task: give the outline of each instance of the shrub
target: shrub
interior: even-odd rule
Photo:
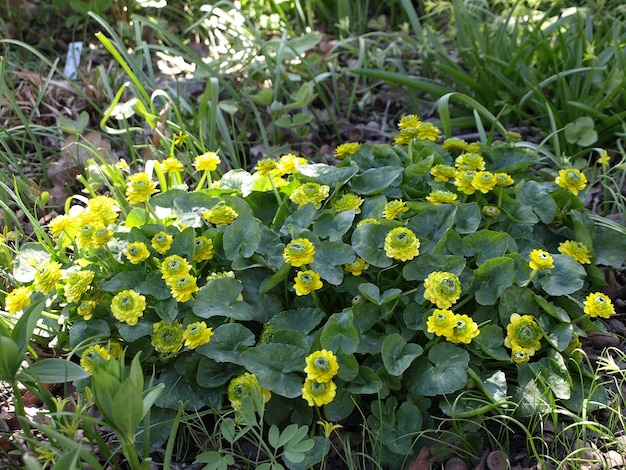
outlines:
[[[602,320],[615,312],[609,298],[600,292],[605,277],[597,265],[622,266],[626,238],[584,207],[586,176],[580,169],[540,167],[540,155],[513,141],[472,143],[453,138],[442,139],[438,129],[414,116],[403,117],[394,145],[346,144],[337,149],[338,164],[311,163],[292,154],[261,160],[252,173],[238,168],[221,175],[217,152],[200,155],[187,168],[173,156],[132,174],[124,165],[101,164],[99,183],[85,186],[90,197],[76,196],[67,202],[67,212],[53,219],[48,227],[55,244],[25,244],[17,256],[14,274],[20,285],[6,301],[10,313],[27,309],[31,291],[48,297],[47,312],[60,315],[59,345],[76,352],[87,370],[122,346],[165,386],[155,405],[175,409],[183,401],[188,411],[207,407],[241,413],[250,394],[267,400],[264,421],[279,426],[342,421],[363,411],[369,428],[383,443],[385,460],[396,463],[412,453],[425,422],[437,415],[471,418],[500,407],[524,416],[544,412],[556,401],[575,411],[590,394],[600,405],[606,398],[601,387],[590,390],[590,376],[580,365],[579,337],[603,328]]]

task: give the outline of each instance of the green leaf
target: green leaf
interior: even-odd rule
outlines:
[[[507,351],[503,346],[504,342],[504,337],[502,327],[495,325],[485,325],[480,328],[480,334],[472,340],[473,342],[479,346],[483,352],[492,358],[499,361],[509,361],[510,357]]]
[[[102,283],[101,289],[106,292],[116,293],[128,289],[136,289],[139,284],[145,279],[146,275],[145,270],[139,271],[122,271],[109,280]]]
[[[136,341],[140,338],[151,335],[153,332],[153,322],[148,320],[144,320],[140,319],[136,325],[132,326],[125,323],[118,323],[118,330],[120,335],[126,342],[131,343]]]
[[[231,378],[244,372],[242,368],[234,364],[226,363],[220,363],[203,355],[200,360],[199,364],[197,368],[196,381],[201,387],[210,388],[216,388],[226,384]]]
[[[546,270],[541,279],[541,285],[543,290],[550,295],[555,296],[562,296],[571,294],[576,292],[583,287],[586,274],[584,267],[570,256],[557,254],[552,255],[554,262],[554,269]]]
[[[45,383],[65,383],[87,378],[90,375],[80,366],[72,362],[58,358],[48,358],[33,363],[27,368],[25,372],[40,382]],[[4,348],[3,353],[4,356]]]
[[[606,226],[597,224],[593,237],[594,261],[597,264],[619,268],[622,266],[626,259],[626,235],[620,226],[620,230],[611,228],[611,225]]]
[[[261,385],[271,391],[287,398],[295,398],[301,395],[302,379],[296,372],[301,372],[305,363],[307,352],[301,348],[287,344],[272,344],[260,344],[242,353],[241,360],[248,371],[256,375]]]
[[[427,357],[421,356],[414,361],[405,374],[407,389],[418,395],[429,396],[445,395],[459,390],[467,385],[468,375],[469,354],[465,350],[446,342],[435,344],[430,350]]]
[[[566,140],[571,144],[576,144],[582,147],[587,147],[592,145],[598,140],[598,135],[594,128],[594,122],[592,118],[588,116],[578,117],[575,121],[566,124],[564,133]]]
[[[234,222],[226,227],[224,231],[224,241],[223,246],[226,256],[229,260],[233,260],[238,254],[247,259],[253,255],[259,245],[261,237],[260,232],[260,223],[256,218],[249,214],[245,214],[239,216]]]
[[[487,230],[483,230],[464,236],[462,244],[463,254],[467,257],[477,255],[476,264],[480,265],[490,258],[501,257],[505,255],[508,251],[516,251],[516,245],[511,236],[506,233]]]
[[[374,371],[370,367],[361,366],[359,369],[359,373],[347,386],[348,393],[357,394],[374,394],[379,392],[382,387],[382,381]]]
[[[346,418],[352,413],[355,407],[355,400],[351,393],[344,389],[345,388],[338,387],[335,398],[328,404],[324,405],[324,415],[328,421],[338,421]]]
[[[239,296],[243,290],[243,285],[239,280],[230,278],[219,278],[210,282],[199,291],[193,307],[193,313],[202,318],[210,318],[214,316],[222,316],[241,321],[245,321],[254,319],[255,315],[250,305],[243,301],[239,300]]]
[[[150,219],[150,215],[147,210],[140,208],[133,208],[126,217],[125,224],[126,228],[141,227],[148,223]]]
[[[402,294],[402,289],[390,289],[386,291],[381,295],[378,286],[370,283],[361,283],[358,287],[360,293],[369,301],[377,305],[382,305],[392,301]]]
[[[381,192],[391,186],[397,186],[400,182],[403,171],[402,167],[389,166],[369,169],[356,176],[351,180],[350,185],[353,192],[360,195],[372,195]]]
[[[412,450],[415,440],[422,429],[423,422],[422,413],[420,409],[410,402],[406,401],[399,406],[395,413],[395,425],[389,433],[384,433],[383,438],[385,442],[394,453],[402,455],[408,455]]]
[[[319,274],[321,278],[334,285],[339,285],[343,280],[343,269],[341,265],[354,262],[355,258],[354,251],[350,245],[340,242],[332,242],[328,241],[315,244],[315,256],[314,261],[310,264],[311,268]]]
[[[275,330],[288,329],[295,329],[305,335],[309,334],[314,328],[318,326],[325,316],[324,311],[318,308],[298,308],[300,309],[291,310],[278,313],[270,320],[270,324]]]
[[[465,204],[461,204],[456,207],[456,221],[454,227],[456,232],[460,234],[469,234],[475,232],[478,228],[482,219],[480,207],[475,203],[467,203]]]
[[[242,365],[241,354],[255,343],[255,336],[251,331],[241,324],[237,323],[227,323],[216,328],[210,342],[200,346],[195,351],[218,362],[236,364]]]
[[[314,224],[313,231],[320,239],[327,239],[332,242],[340,242],[344,236],[352,226],[355,216],[355,211],[344,211],[336,215],[330,212],[324,212]]]
[[[453,226],[456,220],[456,206],[449,204],[445,204],[438,206],[430,206],[418,213],[407,222],[407,227],[413,231],[420,240],[423,239],[431,240],[435,246]]]
[[[22,357],[19,353],[18,345],[11,338],[4,336],[0,336],[0,350],[3,352],[0,355],[0,380],[8,382],[13,382],[20,366]]]
[[[336,351],[342,351],[347,354],[351,354],[355,352],[359,343],[359,335],[353,324],[353,316],[351,311],[345,310],[345,311],[331,315],[321,331],[320,340],[322,347],[328,350]]]
[[[438,271],[451,272],[459,277],[465,268],[466,260],[463,256],[426,253],[406,263],[403,269],[402,273],[405,280],[410,281],[418,280],[423,281],[432,271]]]
[[[79,458],[82,448],[82,443],[77,443],[72,449],[68,451],[64,449],[62,456],[57,460],[52,470],[72,470],[82,468],[79,464]]]
[[[359,167],[351,161],[348,166],[343,166],[341,167],[319,163],[315,164],[309,164],[299,167],[298,172],[305,177],[313,179],[319,184],[327,185],[333,188],[337,186],[346,184],[352,177],[358,173]]]
[[[382,347],[381,356],[386,369],[391,375],[400,376],[410,366],[414,359],[423,353],[423,349],[420,345],[412,343],[408,344],[400,334],[391,334],[386,337]]]
[[[494,305],[505,289],[512,285],[514,280],[514,262],[511,258],[505,257],[498,257],[487,260],[473,272],[475,276],[474,285],[480,286],[475,294],[476,302],[482,305]]]
[[[557,205],[551,195],[547,184],[533,181],[526,181],[516,196],[516,199],[525,205],[532,207],[533,211],[537,214],[541,221],[547,224],[553,221],[557,212]]]
[[[107,338],[111,337],[111,331],[106,321],[101,319],[92,319],[88,321],[79,320],[75,322],[70,330],[70,346],[74,347],[86,339],[91,338]]]
[[[44,246],[38,243],[25,243],[21,248],[18,255],[15,258],[13,270],[13,276],[17,282],[24,283],[24,284],[32,282],[38,267],[43,265],[51,260],[51,254],[46,250]]]
[[[384,241],[389,229],[381,225],[367,223],[355,229],[352,236],[352,245],[357,254],[369,264],[376,267],[383,268],[391,266],[393,262],[391,258],[387,257],[384,250]]]
[[[121,435],[123,441],[131,443],[135,442],[135,433],[140,423],[143,416],[143,402],[141,394],[141,390],[137,389],[135,383],[128,377],[122,384],[115,394],[112,405],[114,412],[114,418],[111,422],[116,429]]]

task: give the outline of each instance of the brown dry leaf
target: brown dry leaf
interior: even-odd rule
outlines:
[[[423,447],[414,461],[409,466],[408,470],[428,470],[432,467],[430,466],[437,460],[430,456],[428,447]]]

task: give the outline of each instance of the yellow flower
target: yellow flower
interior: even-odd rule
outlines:
[[[80,298],[88,289],[96,274],[92,271],[86,270],[81,270],[70,274],[64,287],[64,294],[67,302],[77,302]]]
[[[133,242],[128,245],[125,254],[129,261],[133,264],[138,264],[150,257],[150,252],[144,242]]]
[[[380,225],[380,221],[374,218],[367,218],[358,222],[357,227],[359,227],[366,224],[371,223],[376,225]]]
[[[564,255],[567,255],[573,258],[577,261],[582,264],[591,264],[591,250],[582,242],[569,240],[559,244],[558,251]]]
[[[314,291],[322,288],[323,284],[320,278],[319,274],[312,270],[299,271],[294,281],[295,281],[294,288],[297,296],[307,295]]]
[[[126,194],[129,204],[135,204],[148,201],[151,195],[157,191],[156,184],[152,181],[147,173],[143,172],[139,172],[130,176],[129,180],[127,184]]]
[[[190,300],[195,292],[197,292],[199,289],[196,283],[196,278],[188,274],[184,274],[179,277],[175,278],[170,284],[172,296],[179,302],[186,302]]]
[[[5,298],[5,308],[9,314],[14,314],[19,311],[20,311],[29,306],[31,302],[30,298],[31,292],[30,288],[25,286],[21,286],[12,290]]]
[[[173,172],[183,172],[184,168],[181,162],[177,158],[173,157],[168,157],[160,163],[160,168],[163,173],[167,174]]]
[[[106,348],[99,345],[94,345],[90,346],[84,350],[81,356],[80,363],[81,367],[90,375],[92,376],[95,365],[98,361],[107,361],[111,358]]]
[[[210,151],[196,157],[194,161],[194,166],[197,171],[215,171],[217,167],[220,163],[220,159],[217,151]]]
[[[106,225],[110,224],[116,221],[119,216],[120,209],[115,199],[108,196],[96,196],[87,202],[88,211],[102,221]]]
[[[265,158],[258,161],[254,169],[256,174],[260,176],[266,176],[269,174],[273,174],[274,170],[278,169],[278,162],[271,158]]]
[[[345,270],[351,273],[355,276],[359,276],[363,271],[369,268],[369,264],[363,259],[358,256],[353,263],[345,264],[343,266]]]
[[[322,427],[322,428],[324,432],[325,439],[329,439],[333,431],[343,428],[343,426],[339,424],[333,424],[332,422],[324,421],[321,420],[316,422]]]
[[[105,227],[101,227],[95,230],[94,230],[91,236],[91,245],[95,248],[99,248],[108,244],[108,242],[112,240],[114,235],[113,231],[109,228]]]
[[[277,170],[280,176],[296,173],[299,166],[304,165],[308,163],[306,159],[302,157],[298,157],[295,155],[290,153],[280,157]]]
[[[261,387],[256,376],[253,374],[247,372],[237,377],[230,382],[227,390],[227,394],[232,407],[237,411],[241,410],[241,401],[243,397],[250,396],[254,393],[260,393],[266,403],[271,397],[271,393],[266,389]]]
[[[393,229],[385,236],[384,247],[386,255],[390,258],[404,261],[411,260],[419,254],[420,241],[411,230],[405,227],[398,227]]]
[[[597,163],[598,163],[604,167],[608,166],[610,163],[610,156],[609,156],[607,151],[603,149],[598,153],[600,153],[598,159],[597,158]]]
[[[406,115],[401,118],[398,123],[398,129],[402,130],[410,128],[417,128],[423,122],[414,114],[409,114],[411,115]]]
[[[203,218],[208,222],[216,226],[226,225],[230,225],[239,215],[236,211],[229,206],[222,202],[220,202],[208,210],[203,214]]]
[[[468,152],[468,146],[467,142],[463,139],[452,137],[453,138],[448,138],[444,140],[442,144],[442,148],[447,152],[451,154],[453,153]]]
[[[110,340],[107,344],[107,351],[111,357],[115,358],[119,358],[124,350],[124,349],[121,343],[117,341]]]
[[[307,238],[299,238],[291,241],[283,250],[283,257],[286,261],[288,263],[295,267],[300,267],[306,264],[309,264],[313,262],[315,253],[315,247]]]
[[[53,237],[57,237],[61,235],[61,234],[75,223],[74,219],[66,215],[60,215],[53,218],[48,224],[48,228]]]
[[[111,312],[118,321],[127,323],[128,325],[133,326],[137,324],[138,320],[143,314],[146,307],[146,302],[145,297],[131,289],[125,290],[115,295],[111,303]]]
[[[458,195],[449,191],[440,189],[436,189],[429,194],[426,198],[426,200],[437,206],[444,204],[459,204],[458,197]]]
[[[423,295],[425,299],[437,305],[438,309],[446,309],[458,301],[461,295],[461,285],[459,279],[455,274],[448,272],[440,272],[436,271],[430,273],[424,281],[424,285],[425,291]]]
[[[535,270],[550,269],[554,268],[553,259],[551,255],[547,252],[543,250],[535,249],[530,252],[529,257],[530,258],[529,265],[531,269]]]
[[[311,379],[306,379],[302,391],[302,396],[307,402],[309,406],[322,406],[331,402],[334,398],[336,394],[336,385],[333,381],[329,381],[321,383]]]
[[[472,183],[476,172],[469,170],[464,171],[457,171],[454,182],[454,184],[459,190],[465,194],[470,195],[474,194],[476,190]]]
[[[556,184],[570,191],[576,196],[580,190],[584,190],[587,183],[587,179],[585,175],[577,169],[569,168],[571,169],[563,169],[559,171],[559,174],[555,180]]]
[[[477,324],[469,317],[463,314],[454,314],[453,326],[451,330],[451,334],[446,335],[446,339],[451,342],[457,344],[459,343],[468,344],[472,341],[472,339],[480,334],[480,331]]]
[[[360,206],[363,204],[364,200],[356,194],[352,193],[345,193],[340,196],[332,202],[332,206],[335,211],[335,213],[339,213],[350,210],[357,214],[361,212]]]
[[[426,140],[434,142],[438,140],[441,134],[441,130],[433,124],[429,122],[422,122],[417,128],[418,134],[418,138],[422,140]]]
[[[208,260],[212,259],[214,254],[214,248],[212,240],[205,236],[197,236],[194,241],[194,250],[193,261],[197,263]]]
[[[206,281],[207,284],[217,279],[227,278],[234,279],[235,279],[235,276],[233,271],[224,271],[222,272],[214,272],[207,276]]]
[[[528,350],[518,345],[512,348],[511,356],[514,363],[522,365],[525,364],[530,360],[531,354],[529,354]]]
[[[342,160],[353,155],[363,145],[360,143],[343,143],[345,144],[338,145],[335,150],[335,157],[340,160]]]
[[[206,322],[202,321],[189,324],[185,330],[183,335],[185,340],[184,345],[190,349],[194,349],[202,345],[210,342],[211,337],[214,333],[212,329],[207,327]]]
[[[434,178],[434,182],[448,182],[450,179],[455,177],[456,173],[456,169],[449,165],[443,164],[439,164],[431,167],[430,173]]]
[[[590,293],[586,298],[583,311],[591,317],[595,317],[608,318],[615,313],[614,307],[609,297],[602,293],[597,292],[595,293]]]
[[[93,312],[96,306],[96,302],[92,300],[83,300],[77,307],[76,311],[78,315],[82,316],[85,321],[90,320],[93,316]]]
[[[446,309],[435,309],[432,315],[427,319],[427,332],[436,334],[438,336],[450,336],[452,333],[452,329],[455,324],[454,312]]]
[[[162,277],[168,285],[172,284],[178,278],[183,275],[189,274],[191,267],[185,259],[178,255],[171,255],[164,259],[160,268],[162,275]]]
[[[497,178],[493,173],[486,171],[480,171],[476,172],[472,180],[472,186],[477,190],[485,194],[493,189],[497,182]]]
[[[506,173],[498,172],[496,174],[495,172],[496,182],[496,186],[501,187],[506,187],[510,186],[514,184],[514,181],[512,177]]]
[[[408,211],[409,209],[406,203],[403,200],[399,199],[397,200],[393,200],[386,203],[383,212],[383,217],[389,220],[391,220]]]
[[[62,276],[61,265],[57,262],[51,261],[46,263],[37,270],[34,277],[33,289],[45,295],[52,291]]]
[[[173,236],[163,231],[161,231],[154,236],[151,240],[151,245],[157,252],[161,254],[165,254],[170,248],[173,241]]]
[[[321,202],[327,198],[329,194],[330,188],[328,185],[322,185],[310,182],[311,183],[306,183],[296,188],[290,196],[290,200],[300,206],[310,203],[314,205],[315,209],[319,209],[321,206]]]
[[[320,383],[324,383],[330,381],[338,373],[339,367],[336,357],[333,352],[322,349],[311,354],[305,359],[306,365],[304,371],[307,375],[307,379],[316,381]]]
[[[93,247],[94,241],[93,235],[102,228],[104,227],[103,223],[92,214],[84,212],[76,219],[78,227],[78,232],[76,238],[76,242],[79,248],[89,248]]]
[[[455,159],[455,166],[458,171],[483,171],[485,168],[485,162],[483,158],[480,154],[468,152],[461,155]]]
[[[499,216],[501,212],[499,208],[495,206],[484,206],[482,210],[483,215],[490,218],[494,218]]]
[[[163,320],[153,325],[153,333],[151,336],[151,343],[157,352],[168,354],[172,354],[177,352],[183,347],[184,335],[180,322],[175,321],[171,324],[169,324]]]
[[[507,326],[507,335],[504,341],[504,345],[513,350],[524,349],[529,357],[534,355],[536,351],[541,348],[542,331],[532,315],[520,315],[514,312],[510,318],[510,322]]]

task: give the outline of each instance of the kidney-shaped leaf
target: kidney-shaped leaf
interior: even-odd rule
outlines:
[[[408,344],[400,334],[391,334],[385,338],[382,348],[382,357],[383,363],[390,374],[396,376],[400,375],[410,366],[414,359],[422,354],[423,348],[417,344],[411,343]]]
[[[421,356],[411,365],[406,374],[406,382],[407,388],[418,395],[429,396],[442,395],[452,393],[466,386],[468,379],[468,373],[469,355],[467,351],[449,343],[438,343],[430,349],[428,357]]]

